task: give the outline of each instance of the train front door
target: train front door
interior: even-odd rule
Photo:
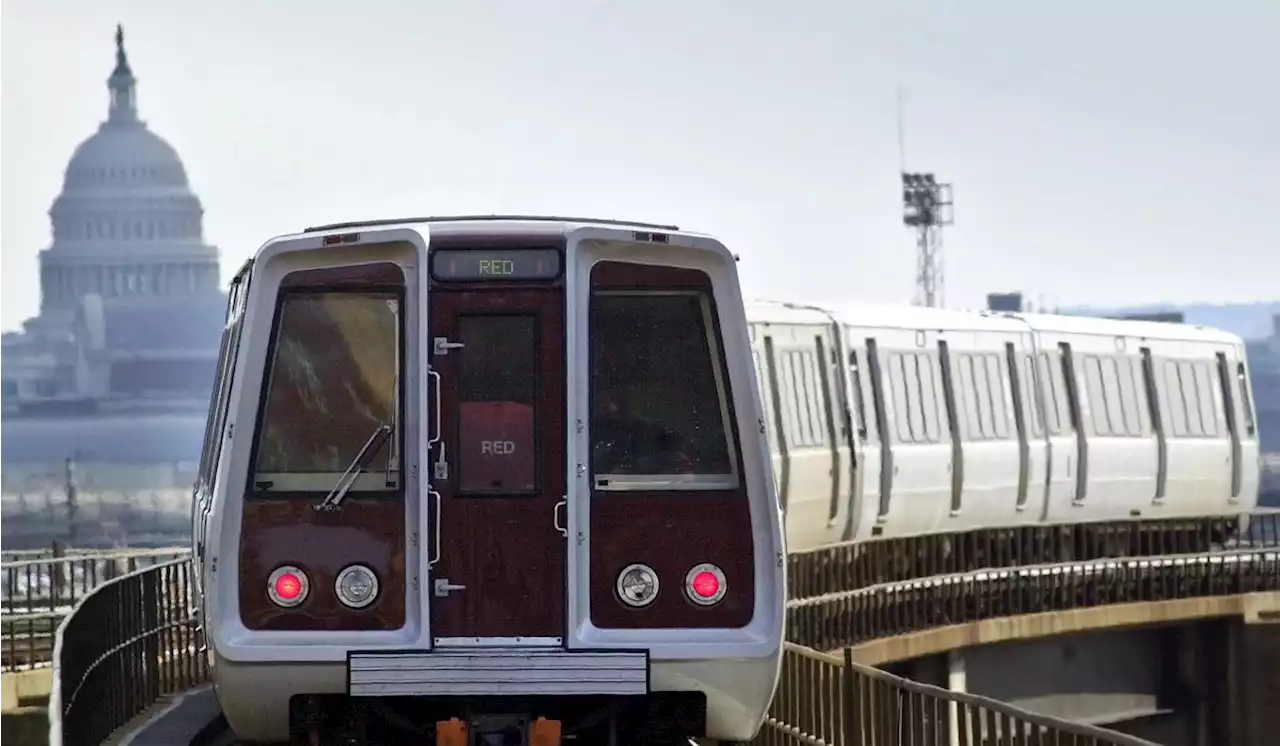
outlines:
[[[432,635],[436,644],[562,644],[566,620],[566,518],[564,309],[561,288],[472,292],[436,288],[431,299],[432,366],[439,403],[438,441],[434,444],[427,467],[435,493],[424,517],[431,529],[433,566],[426,591],[430,596]]]

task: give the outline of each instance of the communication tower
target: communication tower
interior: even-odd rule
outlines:
[[[903,171],[901,175],[902,180],[904,212],[903,223],[917,234],[917,263],[915,304],[930,307],[942,307],[944,303],[944,281],[941,227],[953,224],[953,207],[951,183],[938,183],[933,173],[910,173]]]

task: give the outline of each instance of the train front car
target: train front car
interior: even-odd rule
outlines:
[[[211,425],[217,481],[196,531],[206,595],[205,616],[218,695],[232,730],[246,743],[339,738],[344,742],[527,743],[678,743],[688,738],[746,741],[758,730],[777,682],[784,622],[784,549],[734,258],[718,241],[669,227],[554,219],[465,218],[344,226],[268,242],[240,279],[238,323],[218,387],[226,414]]]

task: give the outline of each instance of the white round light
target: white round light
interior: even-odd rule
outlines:
[[[309,590],[309,580],[305,572],[296,566],[286,565],[277,568],[269,575],[267,583],[267,592],[271,601],[279,606],[287,608],[299,605],[307,598]]]
[[[659,581],[656,572],[646,565],[637,563],[628,566],[621,571],[616,582],[616,592],[620,600],[629,606],[637,608],[646,606],[653,602],[659,592]]]
[[[362,608],[369,605],[376,599],[379,587],[377,578],[373,571],[363,565],[353,565],[346,568],[339,573],[335,581],[335,591],[340,601],[345,605],[352,608]]]
[[[725,595],[727,591],[727,583],[723,572],[716,565],[709,563],[702,563],[690,569],[685,578],[685,584],[686,594],[690,600],[699,605],[709,606],[719,602]]]

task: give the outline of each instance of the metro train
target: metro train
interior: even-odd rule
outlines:
[[[849,540],[934,534],[983,528],[1155,518],[1237,517],[1248,513],[1258,502],[1260,461],[1258,433],[1243,340],[1231,333],[1184,324],[1024,313],[973,312],[913,307],[828,309],[762,301],[748,306],[749,331],[789,549],[796,551]]]
[[[759,729],[778,679],[786,597],[785,553],[845,541],[1143,517],[1192,518],[1246,514],[1258,497],[1258,438],[1242,341],[1221,331],[1165,323],[915,308],[821,308],[774,302],[743,303],[733,256],[715,239],[666,226],[591,220],[493,216],[344,224],[268,241],[232,281],[221,359],[193,507],[202,622],[217,693],[230,726],[242,742],[305,741],[550,744],[562,739],[609,744],[749,740]]]
[[[231,730],[240,742],[500,744],[656,744],[750,740],[761,726],[780,673],[787,592],[782,520],[762,420],[735,258],[717,239],[664,226],[570,218],[440,218],[327,226],[269,240],[232,280],[220,359],[193,503],[193,539],[201,623],[217,697]]]

